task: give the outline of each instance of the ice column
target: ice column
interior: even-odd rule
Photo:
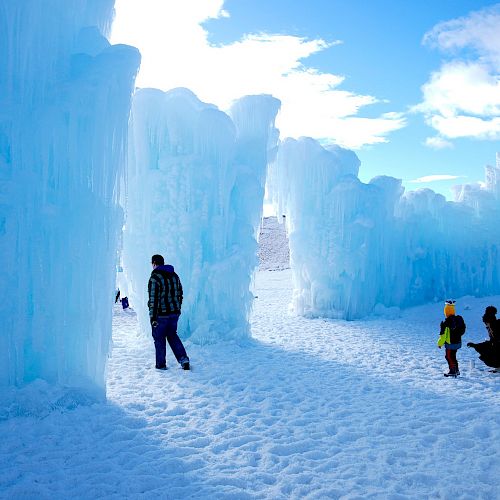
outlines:
[[[0,6],[0,315],[2,322],[0,337],[0,385],[20,385],[37,378],[66,385],[104,388],[105,365],[111,337],[111,323],[117,243],[123,219],[119,203],[118,181],[124,160],[131,93],[140,59],[137,49],[125,46],[111,46],[105,38],[113,16],[113,0],[1,0]]]
[[[250,280],[257,263],[257,234],[261,215],[268,158],[275,150],[278,134],[273,124],[280,102],[269,96],[248,96],[238,100],[227,114],[201,101],[188,89],[175,89],[165,93],[154,89],[144,89],[136,93],[133,104],[129,151],[128,188],[125,198],[126,220],[124,235],[123,264],[128,279],[131,306],[136,309],[145,333],[150,331],[147,306],[147,283],[151,270],[150,258],[159,252],[175,269],[183,282],[184,300],[179,328],[180,336],[201,343],[247,338],[249,334],[248,315],[253,299],[250,289]]]
[[[312,139],[302,138],[298,140],[287,139],[280,145],[276,161],[270,166],[268,182],[269,190],[280,214],[285,214],[289,229],[291,260],[295,285],[293,307],[298,314],[353,319],[372,313],[385,314],[392,312],[387,308],[400,307],[467,294],[488,295],[500,292],[500,264],[499,260],[500,236],[496,228],[500,219],[499,167],[486,167],[486,185],[457,186],[455,202],[447,202],[443,196],[426,189],[404,193],[400,180],[383,176],[374,178],[367,185],[357,178],[359,161],[354,153],[337,147],[324,148]]]

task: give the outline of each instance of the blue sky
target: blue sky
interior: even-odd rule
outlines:
[[[177,86],[188,86],[203,100],[213,102],[225,110],[233,99],[248,93],[271,93],[282,100],[283,108],[277,123],[284,136],[309,135],[324,141],[335,142],[355,150],[361,160],[360,178],[365,181],[382,174],[402,178],[406,189],[429,187],[450,197],[450,185],[483,180],[485,164],[494,164],[496,151],[500,151],[500,3],[476,0],[421,0],[417,2],[402,0],[251,0],[141,0],[116,0],[117,18],[112,41],[137,45],[144,57],[138,85],[167,89]],[[422,182],[411,182],[427,176],[451,176],[457,179]]]

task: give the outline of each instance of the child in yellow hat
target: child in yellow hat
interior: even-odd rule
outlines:
[[[446,352],[445,357],[449,367],[449,372],[443,375],[447,377],[457,377],[460,373],[457,358],[457,350],[461,348],[461,336],[465,333],[466,327],[464,320],[460,315],[456,315],[455,306],[456,300],[445,300],[444,312],[446,319],[440,323],[440,335],[438,341],[438,347],[441,348],[444,344]]]

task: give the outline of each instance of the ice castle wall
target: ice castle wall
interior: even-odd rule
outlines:
[[[175,89],[165,93],[154,89],[142,89],[135,94],[132,110],[127,180],[129,188],[125,194],[126,216],[123,245],[123,264],[129,283],[130,304],[136,309],[144,332],[150,332],[147,305],[147,284],[151,271],[151,256],[159,252],[173,266],[183,282],[184,300],[179,327],[180,336],[201,343],[248,338],[249,333],[248,316],[253,298],[250,288],[251,276],[258,263],[256,238],[261,216],[268,159],[274,152],[278,137],[274,122],[280,103],[270,96],[247,96],[235,102],[228,114],[202,102],[188,89]]]
[[[285,214],[289,229],[291,257],[295,286],[293,306],[297,314],[353,319],[373,314],[393,314],[395,308],[469,294],[488,295],[500,293],[500,234],[497,229],[500,213],[500,167],[486,167],[486,185],[456,186],[456,200],[448,203],[444,197],[427,189],[404,193],[400,180],[388,177],[376,177],[366,185],[357,178],[359,161],[354,153],[335,146],[326,149],[312,139],[302,138],[298,140],[287,139],[280,146],[276,160],[269,168],[268,187],[279,214]]]
[[[0,385],[21,385],[37,378],[60,384],[104,388],[104,373],[111,335],[111,319],[117,242],[124,218],[118,201],[118,183],[126,150],[126,138],[131,95],[140,57],[136,49],[125,46],[111,46],[105,38],[113,16],[113,0],[1,0],[0,5],[0,313],[3,322],[0,334]]]

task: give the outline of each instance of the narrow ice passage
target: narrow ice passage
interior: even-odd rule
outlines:
[[[356,322],[313,320],[287,315],[287,307],[292,295],[291,271],[257,273],[254,311],[251,318],[254,340],[243,347],[229,341],[203,347],[186,342],[194,369],[187,373],[177,367],[170,352],[166,359],[171,368],[165,372],[155,371],[153,341],[140,335],[135,315],[116,308],[114,320],[114,347],[108,369],[108,403],[52,411],[46,418],[20,417],[0,421],[0,498],[172,498],[213,499],[217,498],[310,499],[349,497],[398,498],[450,498],[449,484],[453,484],[453,498],[498,499],[499,495],[500,414],[499,403],[500,377],[479,367],[468,369],[473,353],[463,348],[459,353],[463,376],[456,380],[443,379],[444,354],[435,347],[437,325],[441,315],[440,306],[423,306],[406,311],[401,319]],[[487,299],[460,299],[468,326],[467,341],[483,338],[480,314],[488,302],[499,304],[500,296]]]

